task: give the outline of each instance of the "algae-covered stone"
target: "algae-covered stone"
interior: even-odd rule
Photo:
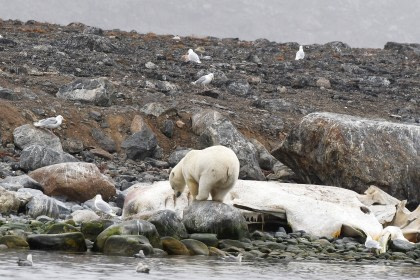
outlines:
[[[144,254],[147,255],[153,254],[153,248],[150,244],[148,239],[144,236],[140,235],[114,235],[107,238],[103,250],[104,254],[111,255],[132,256],[137,253],[141,250],[143,250]]]
[[[226,255],[227,254],[223,251],[215,247],[209,247],[209,254],[210,256],[225,257]]]
[[[161,243],[160,238],[155,226],[149,222],[142,220],[129,220],[131,221],[126,221],[120,224],[114,225],[109,227],[99,234],[95,242],[93,249],[96,251],[103,251],[104,246],[106,241],[110,236],[117,235],[142,235],[147,237],[153,247],[161,248]]]
[[[184,225],[181,220],[177,216],[175,212],[170,210],[163,210],[159,211],[150,217],[148,220],[150,223],[154,224],[160,236],[170,236],[179,239],[187,238],[188,234]]]
[[[49,234],[37,234],[29,235],[27,240],[31,249],[48,250],[73,251],[71,252],[83,252],[87,250],[85,239],[82,233],[77,232],[75,233]]]
[[[109,220],[94,220],[96,221],[83,222],[81,225],[81,231],[88,240],[94,241],[100,233],[106,229],[107,228],[113,225],[113,222]]]
[[[181,241],[188,249],[189,250],[191,255],[201,255],[208,256],[209,254],[209,250],[207,246],[202,242],[197,240],[191,239],[185,239]]]
[[[65,223],[55,223],[51,225],[45,230],[46,235],[47,234],[56,234],[72,232],[79,232],[79,230],[75,227],[69,224]]]
[[[160,240],[162,240],[162,245],[164,250],[170,255],[190,255],[190,252],[186,246],[180,241],[172,237],[164,237]]]
[[[0,239],[0,244],[2,244],[6,245],[9,249],[16,248],[28,248],[29,246],[29,245],[25,239],[19,236],[13,235],[8,235],[4,236],[1,236]]]
[[[190,239],[192,239],[200,241],[207,245],[207,246],[216,247],[219,241],[216,234],[206,233],[194,233],[190,235]]]

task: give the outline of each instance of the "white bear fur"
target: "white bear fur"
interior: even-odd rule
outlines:
[[[211,193],[212,200],[222,202],[227,193],[229,192],[238,180],[240,165],[239,161],[235,153],[229,148],[220,145],[208,147],[202,150],[193,150],[187,153],[186,155],[172,170],[169,177],[170,185],[178,197],[184,190],[186,184],[194,200],[207,200]]]

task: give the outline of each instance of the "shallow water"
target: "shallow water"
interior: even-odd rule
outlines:
[[[420,279],[420,268],[412,265],[402,266],[368,265],[337,264],[301,262],[275,263],[261,261],[257,262],[244,262],[240,263],[223,261],[206,257],[177,257],[137,259],[128,257],[118,257],[90,254],[68,254],[56,252],[32,251],[34,266],[30,267],[19,267],[16,262],[19,257],[25,257],[28,251],[0,251],[0,280],[19,279],[78,279],[89,280],[122,279],[126,280],[133,279],[211,279],[239,279],[243,280],[252,279],[286,279],[290,280],[305,279],[355,279],[359,280],[368,279]],[[140,260],[151,268],[150,274],[139,274],[134,270]]]

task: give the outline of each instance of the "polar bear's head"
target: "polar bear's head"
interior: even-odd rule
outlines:
[[[183,190],[184,192],[185,186],[186,184],[182,173],[182,169],[180,164],[178,164],[171,170],[169,178],[170,184],[177,198],[178,197],[182,194]]]

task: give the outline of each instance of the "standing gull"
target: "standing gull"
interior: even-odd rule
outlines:
[[[296,54],[295,60],[299,60],[304,59],[305,54],[303,50],[303,46],[301,46],[300,45],[299,50]]]
[[[25,259],[24,259],[19,258],[18,262],[17,260],[18,266],[31,266],[33,265],[32,256],[33,255],[29,254],[28,253],[26,261]]]
[[[116,215],[109,204],[105,202],[100,194],[97,194],[95,197],[94,204],[95,210],[99,211],[112,216],[116,216]]]
[[[213,73],[209,73],[211,74],[201,76],[199,79],[194,82],[191,83],[195,85],[197,84],[200,84],[205,86],[209,84],[213,79],[214,78],[214,74]]]
[[[65,119],[60,115],[56,116],[58,117],[52,117],[45,119],[39,120],[41,121],[35,122],[33,123],[35,127],[38,127],[50,129],[54,129],[58,127],[63,123],[61,122]]]
[[[375,240],[372,239],[371,236],[368,235],[366,239],[365,244],[364,244],[366,248],[374,252],[378,252],[376,251],[381,249],[380,243]]]
[[[197,63],[201,63],[201,62],[197,54],[191,49],[189,49],[188,52],[188,61],[191,61]]]

